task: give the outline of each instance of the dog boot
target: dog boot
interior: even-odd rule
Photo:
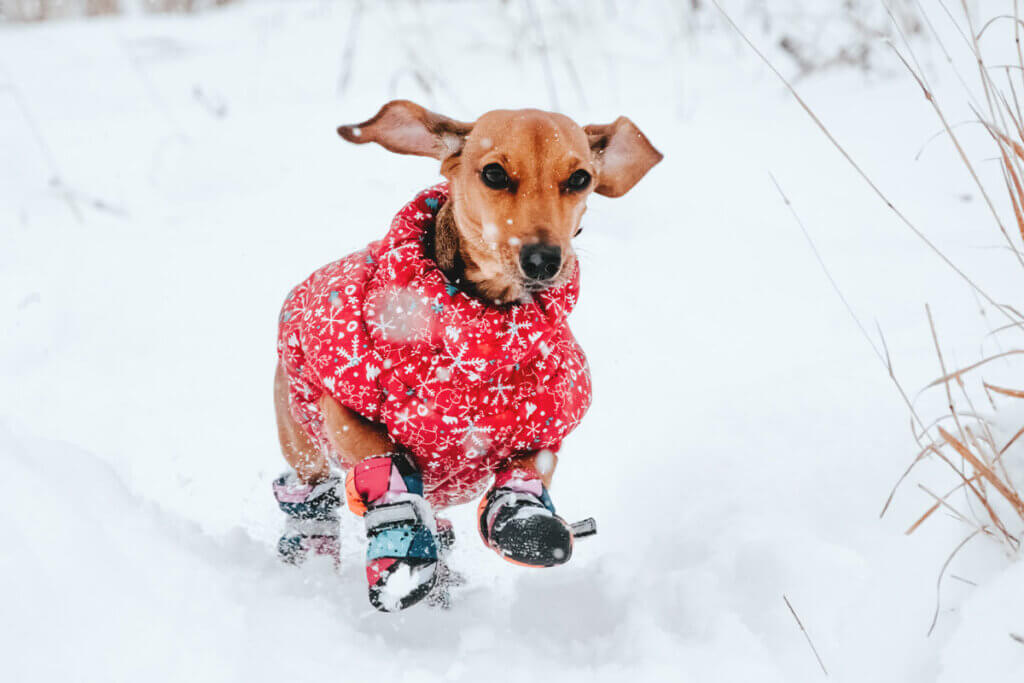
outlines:
[[[294,472],[289,471],[273,481],[273,491],[280,508],[287,516],[284,532],[278,543],[278,556],[286,563],[298,565],[304,562],[310,554],[329,557],[337,568],[340,562],[340,549],[339,536],[340,526],[337,510],[340,504],[336,491],[341,478],[333,476],[324,481],[314,485],[302,483]]]
[[[493,486],[482,500],[478,509],[480,533],[485,543],[507,561],[529,567],[549,567],[563,564],[570,559],[573,549],[573,531],[569,524],[555,514],[555,509],[541,480],[535,473],[525,470],[513,469],[499,473]]]
[[[368,541],[366,568],[370,603],[379,610],[389,612],[407,608],[427,596],[437,581],[438,550],[437,527],[431,507],[423,496],[422,477],[409,456],[402,452],[367,458],[349,470],[346,481],[346,495],[349,507],[356,514],[364,517]]]

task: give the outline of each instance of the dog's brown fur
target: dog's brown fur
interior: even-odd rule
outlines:
[[[575,260],[571,239],[578,233],[587,198],[593,192],[612,197],[622,196],[663,157],[629,119],[621,117],[611,124],[581,127],[563,115],[535,110],[499,110],[486,113],[473,123],[464,123],[438,115],[408,101],[392,101],[365,123],[338,128],[341,137],[356,144],[375,142],[396,153],[429,156],[441,161],[441,172],[449,181],[451,197],[437,216],[433,249],[434,258],[450,282],[498,306],[514,302],[540,287],[556,286],[572,276]],[[320,402],[328,439],[348,465],[395,449],[384,426],[369,421],[325,394]],[[289,412],[286,376],[280,365],[275,376],[275,406],[283,455],[304,482],[317,482],[328,476],[331,465]],[[520,267],[519,250],[530,243],[558,246],[563,256],[557,275],[541,284],[527,278]],[[486,165],[500,164],[511,181],[509,189],[495,190],[482,183],[481,172]],[[538,468],[534,452],[517,457],[516,465],[535,470],[550,488],[555,459]],[[583,190],[572,191],[566,181],[579,168],[590,174],[591,180]]]

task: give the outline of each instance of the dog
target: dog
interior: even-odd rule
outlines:
[[[663,158],[634,123],[622,116],[608,125],[580,126],[564,115],[532,109],[490,111],[471,123],[452,120],[406,100],[390,101],[369,121],[337,128],[342,139],[355,144],[375,143],[392,152],[436,158],[446,182],[422,192],[397,215],[385,239],[320,269],[291,291],[281,313],[274,392],[280,447],[291,470],[274,482],[275,495],[289,522],[278,548],[284,560],[299,563],[311,552],[337,557],[338,469],[346,471],[345,494],[349,508],[366,519],[369,544],[366,569],[371,604],[384,611],[404,609],[429,595],[443,572],[438,564],[454,535],[434,511],[478,498],[495,478],[479,506],[480,534],[486,544],[507,560],[526,566],[547,567],[564,563],[572,554],[573,531],[555,512],[549,493],[561,441],[579,422],[591,401],[588,363],[565,322],[579,295],[579,267],[573,245],[591,193],[619,198]]]

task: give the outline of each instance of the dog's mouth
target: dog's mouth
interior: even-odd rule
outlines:
[[[539,281],[521,278],[518,283],[521,289],[529,293],[542,292],[555,286],[555,280],[545,281]]]

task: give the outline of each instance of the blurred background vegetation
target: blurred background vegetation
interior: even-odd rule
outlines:
[[[777,46],[791,61],[798,77],[831,67],[848,66],[869,70],[876,65],[880,43],[877,39],[891,34],[890,11],[907,36],[919,36],[925,33],[919,0],[726,0],[721,3],[729,13],[749,30],[769,35]],[[474,14],[490,9],[499,14],[522,14],[536,27],[550,32],[549,42],[556,45],[563,28],[572,31],[584,30],[594,22],[618,22],[634,13],[638,6],[651,4],[612,0],[571,0],[559,2],[540,0],[323,0],[324,5],[349,6],[355,20],[367,9],[400,12],[415,7],[474,5]],[[19,24],[58,20],[70,20],[120,14],[162,13],[199,15],[229,5],[244,3],[271,4],[288,0],[0,0],[0,23]],[[700,33],[721,27],[721,17],[712,0],[665,0],[661,9],[678,20],[673,23],[662,23],[659,28],[665,39],[690,41]],[[550,49],[543,37],[535,38],[538,49]]]

